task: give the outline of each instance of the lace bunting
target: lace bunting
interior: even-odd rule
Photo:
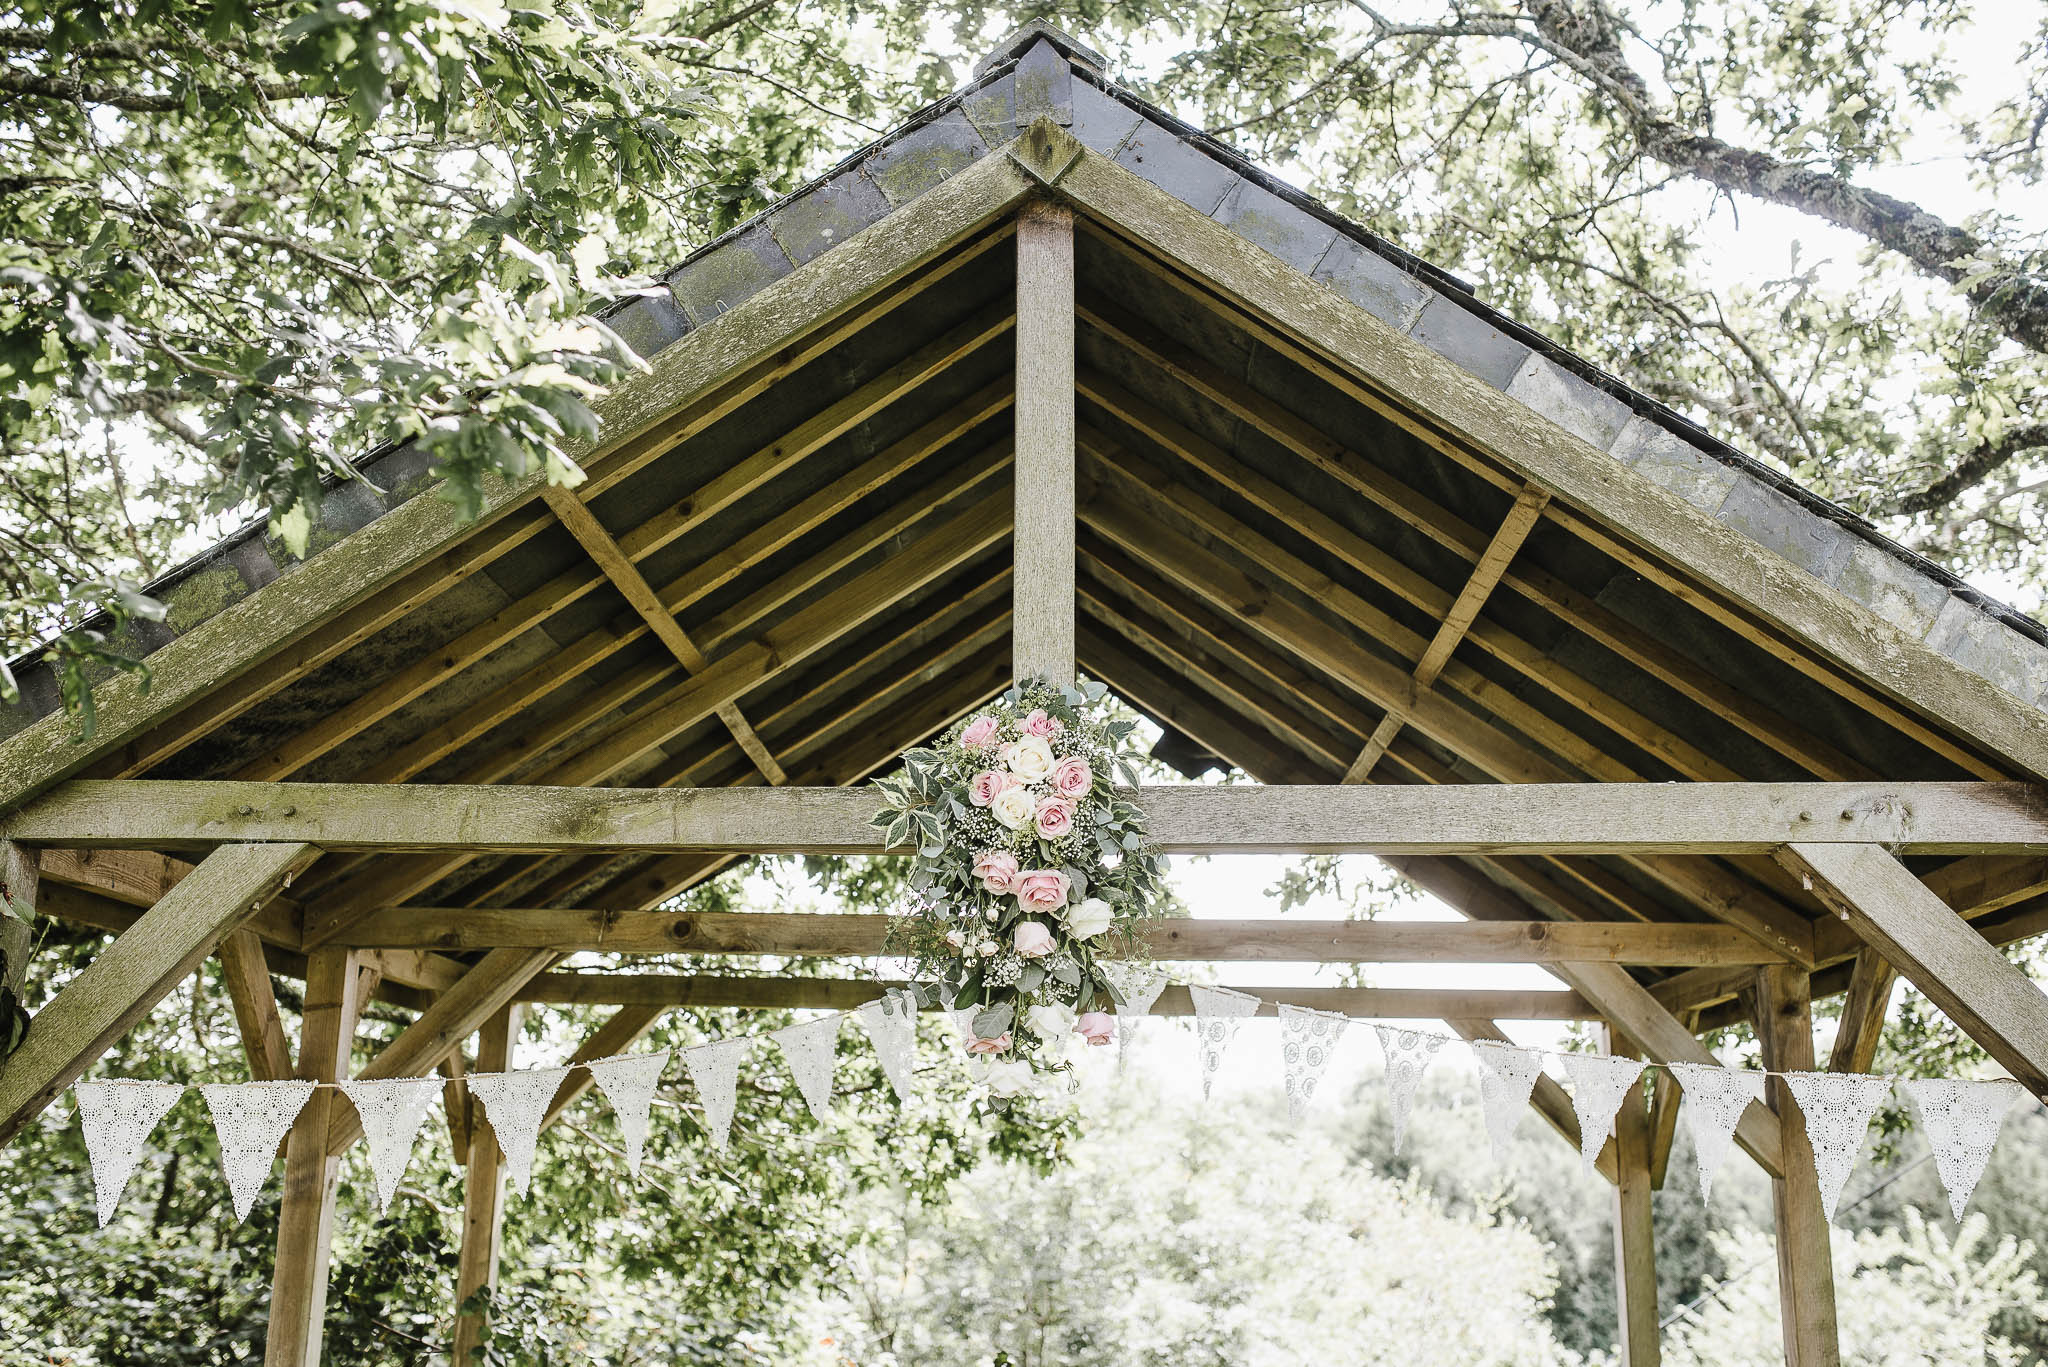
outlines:
[[[979,1013],[980,1007],[967,1007],[949,1010],[946,1014],[959,1036],[963,1050],[972,1043],[975,1037],[972,1026],[973,1020]]]
[[[80,1122],[93,1174],[99,1226],[103,1228],[110,1222],[122,1195],[142,1157],[149,1136],[184,1092],[181,1084],[130,1079],[112,1079],[74,1084]]]
[[[637,1179],[645,1148],[652,1098],[671,1054],[665,1049],[654,1053],[614,1056],[592,1061],[586,1065],[598,1087],[612,1107],[619,1123],[625,1157],[630,1173]]]
[[[469,1075],[466,1080],[472,1097],[482,1104],[503,1155],[507,1175],[513,1189],[523,1197],[529,1187],[541,1124],[560,1086],[573,1070],[569,1066]]]
[[[1284,1004],[1277,1008],[1281,1019],[1284,1074],[1290,1122],[1298,1126],[1307,1110],[1349,1021],[1344,1015]]]
[[[814,1118],[823,1123],[830,1119],[836,1066],[836,1043],[841,1017],[834,1013],[815,1020],[786,1027],[772,1033],[788,1064],[797,1087]]]
[[[1118,1030],[1118,1070],[1124,1069],[1132,1036],[1151,1011],[1169,980],[1164,972],[1151,965],[1118,962],[1102,966],[1120,1000],[1115,1007]]]
[[[733,1036],[683,1051],[683,1062],[699,1095],[705,1129],[715,1146],[723,1148],[728,1145],[731,1126],[736,1112],[737,1084],[739,1065],[751,1052],[754,1042],[752,1036]]]
[[[1191,986],[1198,1038],[1203,1096],[1207,1100],[1224,1053],[1242,1020],[1255,1014],[1262,1000],[1254,995],[1227,988]]]
[[[1565,1054],[1560,1057],[1573,1085],[1573,1105],[1580,1129],[1582,1159],[1588,1170],[1592,1170],[1624,1100],[1646,1066],[1643,1060],[1604,1054]]]
[[[892,992],[861,1006],[855,1013],[870,1038],[884,1073],[900,1101],[908,1101],[915,1057],[915,1036],[914,1003],[906,994]]]
[[[1805,1120],[1806,1131],[1814,1154],[1814,1163],[1825,1216],[1831,1223],[1841,1194],[1861,1152],[1869,1122],[1891,1088],[1888,1078],[1823,1072],[1792,1072],[1781,1075],[1792,1091]]]
[[[1445,1037],[1422,1031],[1380,1024],[1374,1027],[1385,1058],[1385,1070],[1393,1127],[1393,1147],[1396,1154],[1401,1152],[1414,1097],[1421,1079],[1443,1042]]]
[[[279,1080],[232,1084],[206,1084],[199,1087],[212,1116],[218,1137],[220,1165],[229,1188],[237,1221],[245,1220],[269,1175],[279,1147],[316,1087],[311,1081]]]
[[[1481,1068],[1481,1091],[1483,1112],[1492,1153],[1497,1164],[1506,1164],[1511,1150],[1511,1144],[1526,1109],[1536,1081],[1543,1071],[1543,1058],[1540,1053],[1504,1042],[1484,1039],[1471,1041],[1472,1051]]]
[[[1766,1077],[1765,1073],[1674,1061],[1664,1065],[1684,1090],[1683,1106],[1692,1140],[1703,1202],[1709,1199],[1713,1177],[1729,1154],[1735,1129],[1750,1102],[1763,1100]]]
[[[1917,1078],[1901,1080],[1900,1084],[1918,1111],[1955,1219],[1960,1222],[1968,1202],[1989,1161],[2006,1114],[2025,1091],[2012,1079],[1980,1080]]]
[[[361,1118],[378,1196],[380,1213],[386,1212],[408,1165],[417,1134],[431,1105],[441,1091],[441,1078],[429,1077],[341,1081],[338,1086],[355,1106]]]

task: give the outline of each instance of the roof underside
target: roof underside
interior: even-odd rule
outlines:
[[[1084,218],[1077,233],[1079,469],[1078,664],[1169,729],[1168,753],[1197,773],[1205,751],[1269,783],[1337,782],[1359,754],[1514,504],[1521,481],[1469,454],[1448,453],[1345,385],[1326,362],[1210,293],[1170,262]],[[715,667],[737,661],[732,704],[794,784],[856,782],[1006,686],[1009,675],[1013,255],[1008,221],[990,225],[865,315],[864,325],[592,500],[590,507]],[[1411,715],[1369,781],[1936,779],[2013,776],[2009,764],[1934,718],[1917,715],[1618,535],[1575,516],[1546,516],[1515,555],[1436,684],[1437,711]],[[711,786],[765,781],[716,706],[563,527],[550,523],[323,666],[145,764],[146,740],[88,772],[151,777]],[[326,856],[294,889],[306,904],[652,907],[713,866],[699,856]],[[1764,922],[1818,917],[1820,904],[1767,859],[1471,857],[1465,864],[1542,913],[1580,919],[1707,920],[1736,906]],[[263,547],[230,546],[193,574],[221,574]]]

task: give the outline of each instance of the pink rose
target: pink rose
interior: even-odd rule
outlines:
[[[1024,735],[1050,738],[1058,734],[1064,729],[1062,723],[1051,717],[1041,708],[1030,713],[1019,726]]]
[[[1062,871],[1041,869],[1020,873],[1014,882],[1011,890],[1022,910],[1027,913],[1039,913],[1055,911],[1066,904],[1070,888],[1070,880]]]
[[[1055,841],[1065,837],[1072,832],[1075,807],[1073,802],[1065,797],[1048,795],[1040,800],[1036,808],[1035,827],[1038,835],[1044,840]]]
[[[1095,1011],[1082,1014],[1077,1020],[1076,1031],[1092,1046],[1108,1045],[1113,1038],[1114,1030],[1113,1018],[1109,1013]]]
[[[1009,776],[1001,771],[987,770],[975,775],[970,782],[969,802],[976,807],[988,807],[1010,783]]]
[[[994,718],[984,714],[974,718],[964,730],[961,737],[962,746],[969,749],[980,749],[986,747],[993,739],[997,730],[998,724]]]
[[[1034,921],[1023,921],[1018,924],[1013,934],[1013,947],[1016,953],[1025,958],[1038,958],[1050,953],[1054,947],[1054,936],[1044,924]]]
[[[1070,756],[1058,761],[1050,777],[1051,786],[1064,797],[1077,800],[1084,796],[1092,787],[1092,770],[1085,760],[1077,756]]]
[[[970,1054],[983,1055],[992,1055],[1007,1052],[1012,1045],[1012,1033],[1005,1032],[999,1036],[992,1038],[975,1038],[968,1042],[967,1049]]]
[[[987,891],[1002,896],[1012,892],[1021,867],[1016,857],[1008,852],[990,851],[977,855],[972,868],[972,876],[980,880]]]

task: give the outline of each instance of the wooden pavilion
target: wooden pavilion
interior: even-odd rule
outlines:
[[[690,259],[611,320],[653,367],[612,394],[574,493],[529,478],[493,489],[480,520],[461,521],[411,447],[382,453],[333,497],[303,564],[252,527],[159,584],[170,618],[132,633],[153,677],[102,682],[93,739],[75,743],[46,670],[25,669],[26,703],[0,719],[0,847],[8,896],[116,937],[44,1006],[0,1075],[0,1141],[21,1130],[208,955],[220,956],[256,1078],[344,1076],[359,1008],[372,995],[417,1014],[357,1075],[378,1078],[506,1067],[522,1002],[613,1004],[579,1060],[621,1051],[676,1005],[851,1006],[874,990],[849,980],[560,971],[570,952],[874,955],[880,917],[676,914],[662,905],[733,859],[762,851],[879,853],[861,780],[1026,672],[1099,677],[1167,729],[1159,752],[1191,775],[1227,763],[1263,785],[1164,787],[1144,795],[1166,850],[1372,852],[1468,917],[1469,924],[1172,923],[1153,947],[1166,960],[1541,962],[1567,984],[1558,992],[1326,990],[1266,994],[1365,1016],[1441,1019],[1470,1038],[1522,1017],[1604,1020],[1613,1046],[1657,1060],[1709,1061],[1699,1031],[1749,1019],[1774,1069],[1814,1068],[1812,1000],[1847,994],[1826,1068],[1867,1070],[1896,973],[1913,982],[2037,1096],[2048,1098],[2048,1000],[1997,949],[2048,928],[2048,633],[1478,301],[1467,286],[1364,231],[1107,80],[1099,56],[1040,24],[991,53],[969,86]],[[345,1100],[321,1090],[289,1138],[267,1362],[318,1362],[338,1159],[362,1133]],[[1828,1229],[1793,1100],[1777,1082],[1737,1138],[1773,1179],[1787,1363],[1837,1362]],[[1600,1162],[1615,1191],[1623,1354],[1634,1367],[1658,1360],[1650,1203],[1676,1123],[1673,1088],[1626,1107]],[[463,1293],[494,1275],[499,1175],[487,1125],[468,1133]],[[297,1048],[280,1023],[271,976],[305,980]],[[1570,1102],[1548,1083],[1533,1104],[1572,1137]],[[25,940],[3,945],[18,984]]]

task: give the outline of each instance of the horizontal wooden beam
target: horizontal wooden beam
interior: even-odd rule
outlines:
[[[1486,784],[1426,786],[1159,787],[1138,794],[1157,845],[1169,852],[1457,854],[1761,854],[1787,844],[1880,844],[1897,853],[2048,852],[2048,790],[2033,784],[1979,782],[1865,783]],[[649,851],[880,853],[880,835],[868,822],[878,807],[874,793],[856,788],[661,789],[430,785],[286,784],[161,780],[73,780],[5,819],[0,835],[32,845],[204,848],[220,843],[311,842],[330,850]]]
[[[692,1007],[853,1009],[904,983],[860,979],[556,972],[538,976],[519,993],[519,1000],[561,1004]],[[1476,1016],[1509,1020],[1588,1020],[1598,1016],[1576,992],[1549,990],[1463,990],[1261,986],[1237,988],[1263,998],[1260,1015],[1273,1016],[1277,1004],[1291,1004],[1364,1018],[1437,1020]],[[1192,1002],[1186,986],[1167,986],[1152,1009],[1154,1016],[1192,1016]]]
[[[1770,964],[1780,958],[1734,927],[1700,924],[1493,922],[1172,919],[1154,925],[1145,939],[1152,957],[1167,960],[1362,963],[1456,962],[1485,963],[1599,962],[1669,966]],[[884,953],[893,919],[882,915],[760,913],[629,912],[583,909],[402,906],[379,911],[350,926],[346,938],[357,947],[457,950],[522,947],[591,952],[811,956],[875,955]]]

